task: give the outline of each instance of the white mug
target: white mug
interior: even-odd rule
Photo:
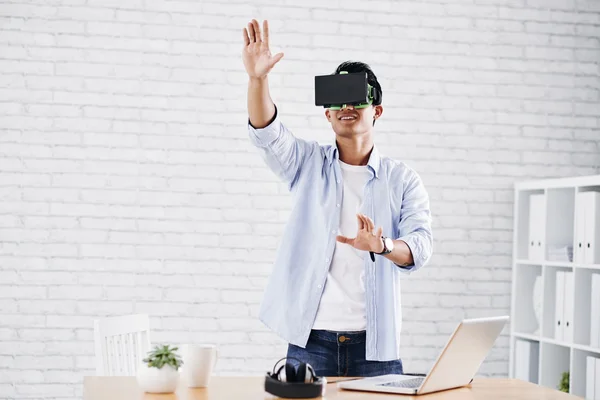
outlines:
[[[216,345],[206,344],[185,344],[182,349],[182,356],[183,364],[181,368],[181,373],[185,382],[188,387],[207,387],[218,358]]]

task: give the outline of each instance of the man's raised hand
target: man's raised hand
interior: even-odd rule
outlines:
[[[265,78],[278,61],[283,57],[283,52],[272,56],[269,47],[269,30],[267,20],[263,21],[263,31],[262,33],[258,22],[254,18],[243,31],[244,47],[243,46],[242,56],[245,68],[250,78]]]

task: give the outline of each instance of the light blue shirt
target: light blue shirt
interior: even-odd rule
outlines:
[[[286,185],[293,197],[293,207],[282,237],[260,307],[259,318],[267,327],[289,343],[305,347],[316,316],[335,247],[340,217],[343,184],[337,145],[323,145],[296,137],[281,123],[277,110],[273,120],[266,128],[256,129],[248,122],[250,139],[268,166]],[[400,359],[400,338],[402,322],[401,299],[401,280],[403,276],[424,266],[430,259],[432,252],[431,218],[428,195],[418,174],[403,163],[381,155],[375,146],[370,155],[368,165],[371,176],[365,185],[363,202],[359,212],[369,216],[377,227],[382,226],[384,236],[405,241],[411,250],[414,262],[411,266],[400,267],[383,256],[376,255],[373,263],[368,252],[364,251],[366,332],[366,359],[382,361]]]

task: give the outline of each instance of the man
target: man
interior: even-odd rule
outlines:
[[[243,62],[249,77],[248,92],[249,136],[270,169],[283,180],[294,197],[294,204],[289,222],[286,226],[260,310],[260,321],[289,343],[287,356],[309,363],[320,376],[370,376],[388,373],[404,373],[399,348],[402,321],[400,291],[402,274],[414,271],[427,263],[432,253],[432,237],[428,195],[418,174],[404,164],[381,155],[373,143],[374,122],[383,114],[383,105],[371,103],[362,108],[344,105],[326,110],[325,114],[335,133],[335,144],[324,146],[295,137],[283,124],[269,93],[268,74],[284,54],[270,54],[268,22],[264,20],[262,32],[257,21],[253,19],[243,31]],[[335,72],[366,72],[369,84],[381,94],[381,87],[368,65],[360,63],[343,63]]]

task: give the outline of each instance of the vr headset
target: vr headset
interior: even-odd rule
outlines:
[[[373,104],[377,105],[381,103],[381,93],[375,88],[368,83],[366,72],[349,73],[342,70],[339,74],[315,76],[315,105],[334,110],[339,110],[346,106],[351,105],[357,109],[365,108]]]

